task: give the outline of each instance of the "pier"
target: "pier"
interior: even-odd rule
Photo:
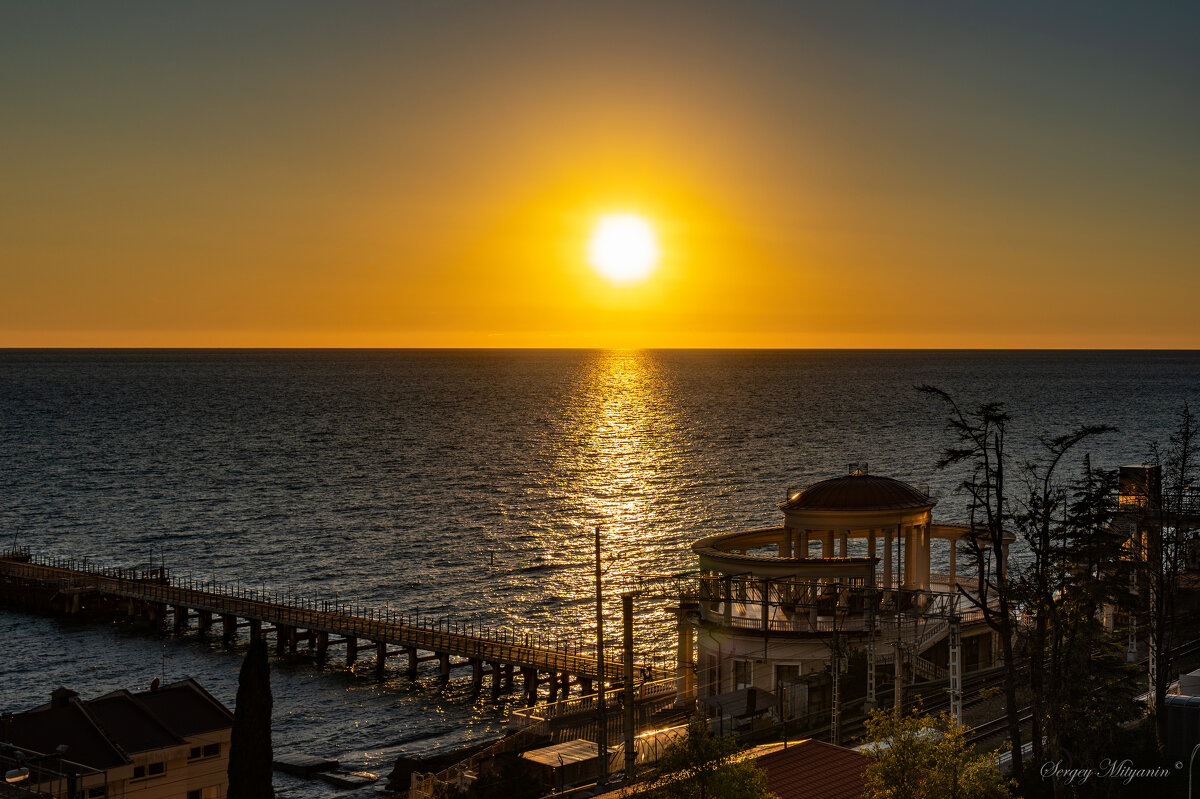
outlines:
[[[205,633],[219,624],[224,640],[233,640],[239,628],[248,627],[252,638],[273,634],[278,655],[295,654],[301,642],[319,658],[326,658],[331,647],[344,647],[346,663],[352,666],[363,650],[374,650],[376,669],[383,670],[388,656],[406,656],[408,677],[415,679],[421,662],[437,661],[440,682],[446,683],[454,669],[470,667],[473,686],[478,691],[489,677],[492,696],[514,689],[515,676],[519,674],[527,702],[535,702],[540,684],[548,685],[550,702],[568,698],[574,686],[584,695],[593,694],[598,665],[596,657],[578,646],[546,645],[533,636],[510,631],[477,630],[448,621],[432,623],[394,612],[290,595],[281,597],[252,589],[215,584],[173,583],[169,569],[121,569],[18,552],[0,556],[0,603],[10,607],[69,615],[142,618],[160,627],[170,618],[172,630],[183,633],[195,617],[199,631]],[[621,675],[623,662],[618,658],[605,658],[605,675]]]

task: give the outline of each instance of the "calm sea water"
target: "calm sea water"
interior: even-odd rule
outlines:
[[[1063,431],[1081,423],[1113,424],[1120,430],[1089,443],[1093,464],[1110,467],[1141,461],[1151,440],[1166,441],[1185,399],[1200,407],[1200,352],[551,351],[0,351],[0,542],[117,565],[164,563],[179,575],[361,602],[430,618],[451,617],[567,638],[589,632],[593,528],[600,523],[613,586],[635,573],[670,573],[693,568],[690,541],[715,532],[777,523],[785,489],[845,473],[848,462],[867,461],[872,472],[927,486],[941,499],[935,518],[960,521],[964,502],[951,491],[960,474],[935,472],[937,453],[948,443],[942,406],[912,388],[929,382],[967,403],[999,398],[1014,416],[1008,439],[1015,459],[1030,452],[1037,433]],[[322,669],[303,659],[273,662],[276,749],[340,757],[348,764],[386,771],[397,754],[419,754],[497,734],[511,702],[470,698],[466,673],[439,689],[431,671],[412,684],[396,670],[377,681],[368,656],[352,671],[334,658]],[[87,695],[192,675],[232,707],[243,643],[229,649],[191,637],[165,639],[0,611],[0,710],[31,708],[61,684]],[[648,601],[638,608],[642,657],[671,662],[668,616]],[[280,779],[283,795],[319,795],[326,788]]]

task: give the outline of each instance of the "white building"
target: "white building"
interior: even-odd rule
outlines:
[[[696,675],[680,674],[685,696],[713,697],[748,688],[771,692],[789,716],[826,711],[833,700],[831,679],[809,679],[829,673],[835,650],[844,659],[855,654],[867,657],[868,699],[873,700],[877,681],[934,679],[949,676],[951,621],[956,620],[961,642],[958,674],[994,664],[992,631],[982,624],[982,615],[959,591],[976,592],[977,575],[959,575],[960,549],[970,533],[966,526],[934,523],[932,513],[937,501],[910,485],[890,478],[868,475],[864,467],[793,493],[779,505],[784,517],[782,526],[713,535],[693,543],[701,573],[699,594],[684,604],[680,627],[680,664],[696,662]],[[947,573],[932,573],[930,564],[940,551]],[[896,651],[901,652],[901,669],[896,668]],[[1011,535],[1005,535],[1005,561]]]

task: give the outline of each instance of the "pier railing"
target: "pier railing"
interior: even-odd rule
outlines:
[[[187,576],[177,585],[169,568],[131,569],[101,566],[93,563],[20,552],[0,558],[0,574],[55,585],[59,590],[80,593],[90,592],[148,603],[255,620],[281,626],[454,655],[465,658],[571,674],[591,679],[597,672],[596,657],[578,642],[547,642],[542,636],[510,629],[486,627],[444,618],[433,620],[358,603],[305,597],[289,592],[267,591],[245,586],[195,580]],[[606,674],[621,674],[622,664],[618,659],[606,659]]]
[[[534,705],[530,707],[516,709],[511,712],[507,724],[509,730],[519,730],[557,719],[588,713],[595,713],[598,708],[596,694],[590,694],[585,696]],[[676,676],[656,679],[651,678],[641,682],[635,682],[636,688],[635,702],[639,705],[660,703],[665,699],[675,698],[676,692]],[[615,713],[624,691],[619,690],[609,692],[607,702],[610,711]]]

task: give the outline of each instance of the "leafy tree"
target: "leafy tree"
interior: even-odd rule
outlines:
[[[1197,509],[1190,507],[1189,488],[1200,475],[1200,433],[1196,418],[1186,401],[1181,409],[1178,423],[1165,449],[1154,443],[1150,443],[1150,465],[1160,469],[1161,478],[1149,487],[1148,505],[1144,519],[1148,523],[1146,547],[1142,553],[1146,563],[1149,600],[1148,614],[1151,656],[1155,664],[1150,686],[1156,711],[1156,735],[1160,750],[1166,747],[1166,719],[1162,709],[1173,672],[1170,656],[1175,642],[1178,613],[1175,602],[1184,554],[1186,516]]]
[[[1123,723],[1138,717],[1136,667],[1126,664],[1122,645],[1106,632],[1101,618],[1106,604],[1125,611],[1134,607],[1130,577],[1140,565],[1127,557],[1125,532],[1114,523],[1117,476],[1113,471],[1095,470],[1086,458],[1080,478],[1073,484],[1069,501],[1063,498],[1064,515],[1056,526],[1055,544],[1051,550],[1053,596],[1043,603],[1047,624],[1044,671],[1036,708],[1039,730],[1045,730],[1045,760],[1068,768],[1093,766],[1116,751],[1126,752],[1125,742],[1120,740]],[[1056,797],[1118,793],[1122,787],[1100,779],[1081,786],[1054,779],[1048,786]]]
[[[735,736],[721,737],[712,734],[705,719],[696,719],[689,726],[687,736],[669,747],[656,765],[656,775],[648,789],[638,791],[633,795],[647,799],[775,799],[767,790],[765,772],[751,759],[738,757],[742,749]]]
[[[936,718],[914,714],[897,717],[889,711],[877,710],[866,720],[866,737],[874,742],[866,751],[877,759],[865,769],[863,799],[1005,799],[1011,796],[1011,783],[1000,774],[995,761],[995,753],[979,753],[971,749],[966,739],[967,729],[959,726],[948,713]]]
[[[271,715],[273,702],[270,688],[269,665],[265,638],[260,636],[252,640],[240,672],[229,754],[227,795],[229,799],[273,799],[273,762],[271,738]]]

